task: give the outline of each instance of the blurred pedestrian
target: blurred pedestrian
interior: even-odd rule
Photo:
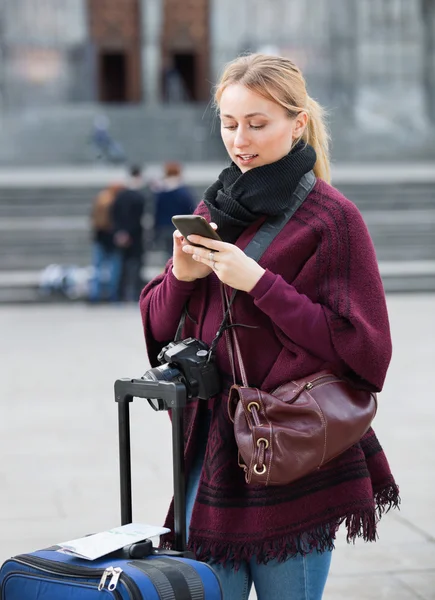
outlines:
[[[110,121],[106,115],[100,114],[95,117],[91,134],[90,141],[95,151],[97,159],[113,163],[120,163],[125,161],[125,152],[122,146],[110,133]]]
[[[171,60],[163,71],[164,91],[164,101],[168,103],[176,103],[185,102],[191,100],[182,76],[179,70]]]
[[[131,301],[137,301],[142,287],[142,279],[141,275],[143,252],[143,239],[142,218],[144,210],[145,197],[143,193],[144,184],[140,167],[135,165],[130,168],[128,181],[126,187],[117,194],[113,205],[114,243],[121,253],[122,259],[122,269],[119,294],[120,300]]]
[[[114,225],[112,215],[112,211],[116,195],[122,190],[123,186],[119,184],[112,184],[98,194],[93,203],[91,215],[91,225],[93,236],[92,258],[93,274],[90,286],[89,299],[92,303],[104,300],[115,301],[119,300],[119,287],[121,272],[122,259],[120,250],[114,245]]]
[[[157,189],[155,195],[155,220],[154,225],[156,245],[160,250],[164,251],[168,259],[172,256],[174,227],[171,220],[172,216],[178,214],[192,214],[196,207],[196,201],[191,191],[184,183],[182,179],[182,169],[180,164],[176,162],[166,162],[164,170],[164,177]]]

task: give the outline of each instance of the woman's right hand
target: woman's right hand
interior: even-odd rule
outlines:
[[[193,280],[204,278],[209,275],[212,271],[210,267],[193,259],[192,256],[182,251],[183,246],[189,243],[178,230],[175,230],[173,237],[173,266],[172,268],[174,276],[181,281],[195,281]],[[209,224],[216,230],[218,226],[214,223]]]

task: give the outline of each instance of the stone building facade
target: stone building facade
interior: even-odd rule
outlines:
[[[10,109],[92,99],[92,91],[86,83],[92,80],[90,49],[87,34],[87,17],[84,0],[64,0],[60,3],[56,0],[4,0],[0,5],[0,50],[2,61],[0,88],[2,108]]]
[[[396,99],[404,93],[415,108],[425,105],[424,95],[434,93],[435,3],[430,0],[319,0],[309,3],[304,0],[182,0],[3,0],[0,15],[0,45],[3,67],[0,72],[3,103],[11,107],[66,102],[111,102],[208,101],[212,83],[216,80],[223,64],[242,52],[264,50],[289,55],[303,69],[313,94],[326,104],[344,108],[375,103],[381,98]]]
[[[210,71],[209,4],[208,0],[163,0],[163,23],[161,43],[161,49],[163,65],[163,94],[170,99],[171,74],[178,73],[182,82],[185,99],[196,101],[207,101],[210,93],[210,87],[209,83]]]
[[[141,29],[139,0],[88,0],[87,4],[88,26],[88,39],[93,51],[95,69],[97,74],[96,80],[97,98],[102,102],[138,102],[142,101],[141,76]]]
[[[173,99],[183,101],[207,101],[210,92],[209,0],[91,0],[4,0],[0,6],[0,54],[3,66],[0,71],[0,90],[3,106],[12,108],[74,102],[155,103],[166,98],[174,81],[173,73],[178,73],[180,88],[183,94]]]
[[[341,116],[357,120],[366,126],[370,126],[371,115],[374,115],[373,125],[381,126],[387,120],[399,120],[412,111],[419,113],[411,117],[416,121],[435,116],[435,108],[430,116],[431,98],[435,90],[435,2],[428,0],[321,0],[312,3],[301,0],[237,0],[213,0],[211,7],[211,71],[214,78],[224,63],[244,51],[262,51],[278,53],[292,58],[302,69],[307,80],[310,93]]]
[[[8,115],[10,133],[24,127],[19,111],[28,110],[34,115],[43,109],[46,122],[50,121],[50,106],[62,110],[62,119],[75,118],[70,130],[72,136],[80,119],[90,122],[97,111],[110,109],[112,123],[120,118],[119,133],[128,141],[136,130],[133,121],[140,115],[148,114],[147,137],[150,146],[174,135],[174,125],[168,126],[168,112],[162,120],[156,117],[166,104],[198,107],[189,113],[189,119],[173,114],[173,122],[178,123],[180,156],[187,130],[195,128],[195,136],[204,146],[194,154],[202,157],[209,138],[204,129],[204,107],[209,103],[211,90],[225,63],[243,52],[260,51],[287,55],[302,68],[310,94],[327,107],[336,138],[338,132],[345,156],[350,144],[355,144],[355,130],[365,132],[368,142],[376,135],[391,140],[404,148],[427,132],[429,123],[435,124],[435,0],[236,0],[79,0],[1,0],[0,5],[0,116]],[[53,136],[58,125],[52,123]]]

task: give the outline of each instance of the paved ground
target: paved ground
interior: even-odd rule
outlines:
[[[141,375],[147,368],[139,315],[135,307],[100,308],[76,305],[62,306],[0,307],[0,330],[2,335],[1,378],[2,418],[0,422],[0,477],[2,493],[0,497],[0,562],[15,553],[24,552],[119,524],[117,437],[116,406],[113,400],[112,382],[119,377]],[[376,544],[358,543],[351,547],[339,540],[324,600],[388,600],[435,599],[435,455],[433,381],[435,350],[435,295],[388,297],[395,352],[376,421],[376,429],[401,487],[402,511],[387,515],[380,526],[380,541]],[[166,415],[155,413],[138,399],[132,407],[133,421],[134,511],[136,521],[162,523],[171,491],[170,427]]]

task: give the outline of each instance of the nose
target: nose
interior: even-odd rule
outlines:
[[[237,129],[234,141],[234,146],[241,149],[249,145],[250,142],[249,139],[248,133],[245,128],[239,126]]]

